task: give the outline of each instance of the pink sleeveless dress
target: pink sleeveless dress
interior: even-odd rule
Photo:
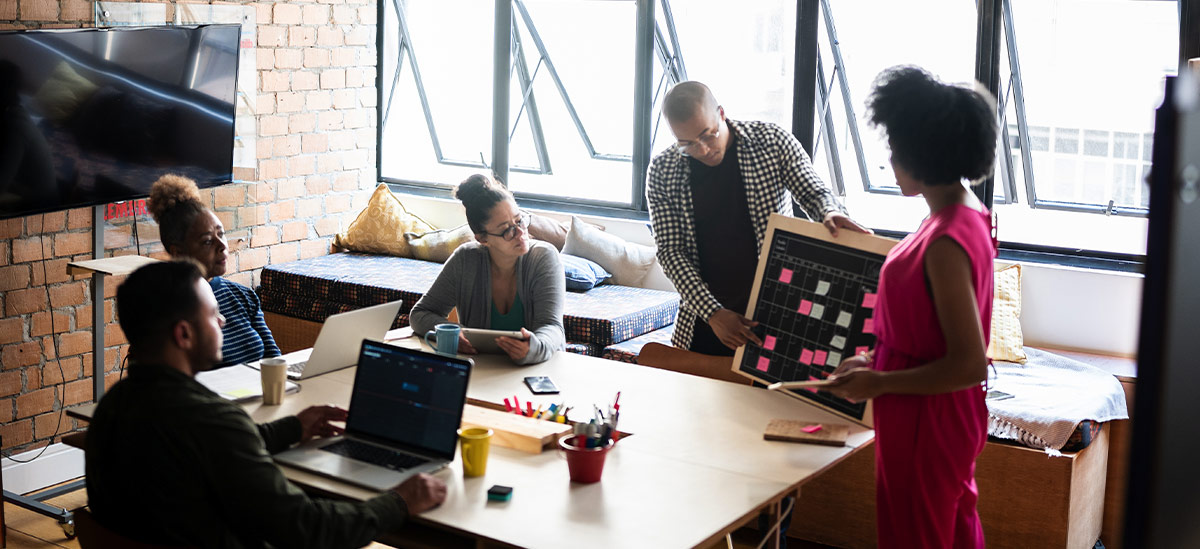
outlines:
[[[975,461],[986,441],[987,411],[983,386],[976,386],[954,392],[934,395],[881,395],[873,400],[876,438],[878,545],[885,548],[984,547],[983,532],[976,509],[977,490],[974,478]],[[882,267],[875,321],[877,339],[874,368],[881,371],[894,371],[922,365],[946,355],[946,344],[925,276],[924,259],[928,246],[941,237],[951,238],[968,254],[985,343],[989,339],[993,292],[993,261],[997,250],[990,215],[961,204],[944,208],[926,219],[918,230],[893,248]]]

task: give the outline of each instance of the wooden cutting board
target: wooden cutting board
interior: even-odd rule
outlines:
[[[849,433],[849,426],[845,424],[829,423],[821,423],[781,419],[772,419],[767,426],[763,436],[765,440],[808,443],[835,446],[844,446]]]
[[[469,404],[465,406],[461,427],[481,427],[493,429],[492,444],[534,454],[540,453],[546,446],[554,444],[560,436],[572,431],[572,425],[541,420]]]

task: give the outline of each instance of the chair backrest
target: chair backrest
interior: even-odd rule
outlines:
[[[648,343],[641,349],[637,360],[638,364],[662,369],[746,385],[751,383],[749,379],[732,371],[733,359],[729,357],[716,356],[693,352],[658,343]]]
[[[172,546],[168,546],[148,544],[127,538],[111,530],[99,523],[91,513],[85,507],[73,511],[73,515],[77,534],[81,549],[179,549]]]

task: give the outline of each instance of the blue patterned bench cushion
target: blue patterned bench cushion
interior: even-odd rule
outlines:
[[[405,301],[400,311],[406,323],[412,307],[428,289],[441,271],[441,264],[416,259],[356,253],[335,253],[329,255],[264,267],[259,293],[264,311],[322,323],[329,315],[398,299]],[[592,356],[599,356],[604,347],[648,333],[673,323],[678,310],[679,298],[677,293],[613,285],[602,285],[584,293],[567,292],[564,311],[564,322],[567,341],[596,345],[587,352]]]
[[[570,353],[578,354],[595,357],[600,357],[603,349],[600,345],[588,343],[568,342],[566,345],[565,350]]]
[[[659,329],[673,323],[679,308],[679,298],[678,293],[614,285],[601,285],[583,293],[567,292],[564,310],[564,322],[567,341],[574,341],[594,343],[603,347],[628,340]]]
[[[604,348],[601,357],[606,359],[636,364],[641,350],[646,344],[653,342],[670,346],[675,325],[672,324],[664,328],[659,329],[629,340],[611,345]]]
[[[396,300],[403,300],[401,313],[406,317],[415,303],[430,287],[441,269],[440,264],[416,259],[357,253],[336,253],[318,257],[265,267],[262,271],[262,280],[259,292],[263,310],[306,320],[321,322],[331,314]]]

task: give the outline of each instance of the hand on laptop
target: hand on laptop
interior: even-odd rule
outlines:
[[[516,361],[522,359],[528,354],[532,333],[522,327],[521,332],[523,339],[518,339],[505,336],[497,337],[496,340],[497,345],[509,355],[512,360]]]
[[[411,515],[418,514],[438,506],[445,500],[447,493],[446,484],[441,480],[426,473],[422,473],[408,479],[391,490],[402,498],[405,502]]]
[[[334,406],[314,406],[306,408],[295,416],[300,420],[302,430],[300,442],[305,442],[317,436],[323,437],[340,435],[345,429],[331,424],[330,421],[344,422],[347,417],[347,410]]]

